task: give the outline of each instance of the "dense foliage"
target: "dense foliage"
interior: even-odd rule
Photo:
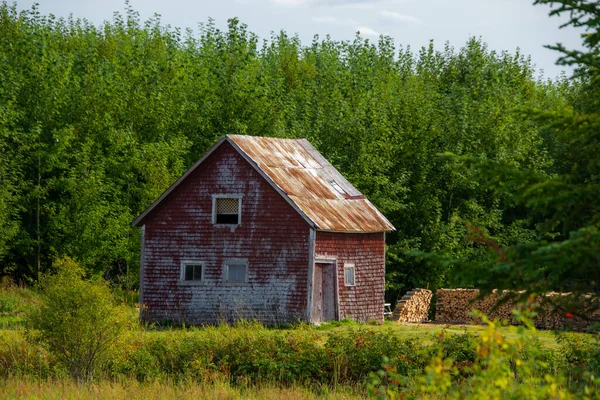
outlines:
[[[454,269],[453,281],[458,285],[474,285],[487,291],[498,289],[521,290],[520,295],[523,299],[534,293],[538,294],[553,290],[571,294],[544,299],[564,310],[575,309],[581,316],[590,317],[593,310],[599,307],[597,297],[600,293],[600,181],[600,4],[581,0],[540,0],[536,2],[553,6],[551,14],[567,14],[569,18],[565,25],[585,28],[582,50],[567,50],[560,44],[550,47],[562,53],[559,63],[575,66],[575,76],[571,87],[573,101],[569,106],[553,110],[532,109],[523,111],[523,115],[545,127],[542,133],[544,148],[552,164],[542,170],[533,165],[516,165],[505,160],[492,160],[474,155],[453,157],[455,161],[464,162],[465,170],[480,177],[483,183],[481,189],[493,191],[495,196],[509,198],[514,208],[523,210],[530,226],[535,226],[535,235],[508,245],[495,237],[482,226],[471,225],[471,235],[474,241],[490,249],[487,257],[479,260],[443,256],[442,268]]]
[[[391,39],[382,36],[376,44],[359,37],[347,43],[317,38],[305,45],[283,31],[262,42],[235,18],[229,21],[228,30],[220,31],[210,19],[197,34],[162,25],[158,17],[142,23],[132,8],[99,27],[77,19],[64,20],[41,15],[36,8],[18,13],[15,5],[0,4],[0,226],[0,273],[24,280],[34,279],[57,259],[66,255],[79,261],[88,272],[136,284],[140,234],[128,224],[221,136],[228,133],[308,138],[342,173],[378,206],[398,229],[388,236],[388,285],[392,293],[418,285],[434,289],[447,280],[447,271],[404,255],[405,250],[419,250],[476,260],[486,257],[486,248],[466,239],[464,219],[492,234],[501,246],[534,238],[533,226],[508,193],[498,194],[488,188],[484,177],[471,171],[455,169],[440,153],[471,154],[548,174],[556,152],[547,149],[554,139],[540,129],[543,123],[514,111],[533,108],[556,113],[573,103],[574,84],[536,80],[536,70],[524,55],[491,52],[481,40],[471,39],[458,51],[447,44],[443,51],[435,51],[432,44],[415,52],[394,46]]]
[[[72,378],[81,381],[87,381],[92,377],[96,367],[116,344],[125,325],[130,319],[126,309],[122,309],[114,304],[114,299],[106,281],[102,279],[91,281],[83,279],[86,274],[81,267],[71,259],[65,258],[57,261],[54,266],[58,271],[54,274],[43,274],[40,279],[41,301],[38,307],[33,307],[28,316],[28,321],[36,336],[44,343],[67,369]]]
[[[498,321],[491,321],[481,315],[486,322],[487,327],[476,341],[475,351],[466,362],[441,354],[433,358],[425,368],[424,373],[415,380],[419,383],[412,388],[408,388],[406,376],[389,362],[384,363],[384,369],[372,375],[373,379],[370,389],[370,393],[382,399],[405,398],[406,394],[421,398],[466,399],[561,399],[580,398],[591,399],[598,398],[597,386],[600,381],[596,376],[597,370],[596,358],[599,354],[597,344],[585,346],[584,351],[588,352],[581,365],[571,364],[574,360],[569,356],[581,343],[570,342],[566,347],[561,349],[558,357],[547,352],[527,335],[531,332],[523,327],[509,327],[513,331],[518,331],[516,338],[507,338],[498,330]],[[517,316],[531,329],[533,325],[528,318],[528,312],[524,311]],[[569,368],[569,374],[565,373],[564,367]],[[563,335],[562,343],[568,342]]]
[[[599,337],[594,334],[537,332],[531,322],[531,304],[526,305],[516,316],[527,325],[505,328],[496,321],[487,321],[488,327],[404,326],[388,322],[381,326],[360,324],[354,321],[337,321],[317,327],[304,324],[286,328],[267,328],[255,322],[239,321],[234,325],[170,328],[121,323],[136,320],[137,312],[119,289],[116,296],[106,292],[106,285],[102,281],[85,279],[77,265],[66,258],[57,265],[58,274],[44,275],[42,292],[4,282],[0,288],[0,382],[3,388],[14,387],[19,382],[33,382],[20,388],[17,397],[31,397],[32,387],[49,384],[64,387],[71,384],[69,377],[94,381],[94,386],[121,384],[136,387],[132,393],[144,392],[158,383],[167,391],[180,387],[226,385],[241,391],[268,387],[293,388],[324,394],[352,394],[364,399],[368,388],[372,394],[393,397],[438,398],[598,398],[600,355]],[[86,351],[98,349],[103,346],[85,375],[78,367],[87,366]],[[116,336],[118,325],[123,328]]]

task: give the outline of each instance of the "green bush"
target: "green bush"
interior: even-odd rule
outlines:
[[[395,368],[388,358],[384,360],[383,368],[376,374],[371,374],[370,393],[381,398],[403,398],[409,396],[432,398],[481,399],[548,399],[597,398],[597,386],[600,381],[590,369],[586,368],[582,379],[577,380],[577,385],[569,385],[567,375],[573,368],[572,360],[565,359],[566,363],[560,368],[560,362],[553,355],[551,351],[543,350],[537,341],[531,339],[535,330],[532,324],[525,323],[528,327],[510,327],[509,329],[517,333],[517,339],[506,339],[498,329],[499,325],[498,321],[490,321],[483,315],[478,316],[487,323],[487,327],[477,339],[469,335],[455,336],[438,345],[439,354],[432,356],[422,375],[414,379],[408,386],[405,374]],[[600,347],[596,346],[583,351],[599,351]],[[472,342],[476,345],[474,354],[470,352]],[[464,362],[469,362],[472,357],[472,364],[465,366]]]
[[[576,335],[566,332],[555,332],[556,339],[560,347],[559,353],[562,360],[562,366],[565,371],[565,377],[569,385],[576,391],[581,391],[588,387],[590,382],[600,375],[600,338],[597,334],[593,336],[588,336]]]
[[[351,330],[347,335],[335,334],[330,336],[326,345],[331,359],[335,364],[341,381],[357,382],[362,381],[372,372],[378,370],[381,364],[382,357],[389,356],[396,369],[407,375],[419,374],[427,361],[425,353],[421,349],[417,340],[403,340],[394,335],[392,331],[381,332],[363,328],[355,330]]]
[[[0,330],[0,378],[7,378],[13,376],[32,376],[42,378],[48,378],[56,363],[56,358],[42,346],[27,340],[22,330]]]
[[[230,373],[235,379],[247,379],[286,382],[295,382],[308,380],[326,382],[331,376],[331,370],[325,349],[315,341],[314,337],[308,334],[276,332],[265,330],[254,335],[245,337],[240,335],[223,347],[220,352],[215,354],[215,361],[220,362],[226,362]]]
[[[16,302],[14,297],[10,295],[5,295],[3,292],[0,298],[0,316],[7,315],[14,313],[16,310]]]
[[[105,359],[119,340],[121,332],[127,321],[127,312],[115,304],[107,283],[102,280],[86,280],[84,270],[75,262],[67,257],[54,263],[56,274],[45,274],[40,279],[40,286],[42,297],[42,304],[31,311],[28,317],[32,334],[40,339],[67,369],[72,377],[78,380],[90,380],[97,365]]]
[[[17,328],[21,326],[23,317],[27,309],[38,304],[37,294],[31,289],[15,285],[8,277],[3,277],[0,281],[0,327],[5,328]]]
[[[161,332],[154,332],[150,335],[129,335],[120,356],[115,358],[109,367],[113,375],[135,376],[138,380],[145,380],[166,377],[174,381],[190,378],[201,380],[212,379],[217,375],[228,378],[235,382],[247,381],[248,383],[267,382],[282,382],[286,383],[310,381],[327,382],[331,375],[330,363],[325,349],[310,330],[295,330],[286,332],[277,330],[269,330],[258,324],[232,327],[225,325],[216,327],[177,329]]]

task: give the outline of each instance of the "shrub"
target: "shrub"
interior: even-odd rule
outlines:
[[[391,331],[381,332],[363,328],[350,331],[347,335],[335,334],[330,336],[325,346],[330,354],[329,358],[335,364],[334,368],[341,381],[361,382],[372,372],[380,369],[382,357],[387,356],[392,357],[391,361],[397,369],[407,375],[419,374],[426,363],[426,356],[420,349],[419,343],[414,340],[403,340],[399,338]]]
[[[5,378],[17,376],[34,376],[42,378],[48,378],[51,370],[55,363],[55,358],[44,348],[38,344],[27,341],[21,328],[16,330],[0,330],[0,378]]]
[[[246,379],[283,382],[289,383],[308,380],[326,382],[331,375],[325,349],[315,341],[315,338],[307,334],[287,333],[264,330],[252,335],[240,335],[236,337],[219,351],[214,353],[214,361],[227,366],[232,377],[236,379]]]
[[[5,329],[8,328],[17,328],[22,325],[23,316],[28,308],[37,304],[38,302],[37,296],[35,292],[27,288],[15,285],[8,277],[3,277],[0,281],[0,327]]]
[[[5,295],[4,292],[0,297],[0,316],[6,315],[10,315],[16,311],[16,302],[13,296],[9,295]]]
[[[559,353],[564,364],[563,367],[567,372],[566,377],[569,384],[575,389],[581,389],[586,387],[600,375],[600,338],[597,334],[593,336],[589,335],[585,336],[575,334],[567,332],[555,332],[556,339],[560,346]]]
[[[137,334],[130,331],[127,335],[127,344],[120,349],[120,354],[110,361],[108,372],[114,375],[134,376],[141,381],[164,378],[175,381],[181,381],[189,378],[201,381],[213,381],[217,379],[230,379],[232,383],[258,383],[271,382],[288,383],[310,381],[329,382],[331,374],[326,350],[311,330],[296,330],[288,332],[268,329],[257,323],[246,323],[235,326],[224,325],[215,327],[176,329],[166,331]]]
[[[73,378],[79,380],[90,380],[99,361],[103,360],[117,341],[126,322],[126,312],[115,305],[108,284],[102,280],[86,281],[84,270],[74,261],[65,257],[55,263],[56,274],[45,274],[40,279],[40,287],[42,294],[42,302],[40,306],[31,310],[28,320],[30,327],[39,331],[39,338],[68,370]]]
[[[376,374],[371,374],[370,393],[381,398],[401,398],[413,396],[431,398],[490,399],[546,399],[597,398],[596,389],[598,379],[588,369],[586,379],[578,381],[578,385],[569,386],[565,374],[570,368],[558,369],[556,360],[549,351],[543,351],[538,343],[529,339],[535,331],[530,318],[524,312],[520,315],[527,327],[508,327],[517,334],[516,339],[507,339],[500,334],[498,321],[489,321],[482,313],[478,315],[488,326],[476,340],[475,353],[455,351],[457,347],[471,349],[470,345],[464,346],[456,341],[456,336],[449,342],[443,343],[439,354],[431,358],[422,376],[416,378],[409,387],[403,387],[402,383],[407,381],[403,373],[399,371],[386,359],[382,369]],[[467,362],[473,357],[472,365],[463,368],[467,376],[460,374],[461,363]],[[463,336],[459,341],[470,342],[476,338]],[[464,360],[458,362],[453,357]]]

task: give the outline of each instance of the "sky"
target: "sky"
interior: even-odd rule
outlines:
[[[290,35],[297,34],[303,44],[309,45],[316,33],[321,37],[329,35],[336,40],[353,40],[357,31],[365,38],[376,41],[381,34],[393,37],[395,45],[409,46],[415,51],[433,40],[436,48],[441,49],[447,41],[458,50],[473,36],[480,38],[493,50],[515,52],[518,47],[523,55],[529,56],[541,76],[552,78],[559,76],[563,70],[570,75],[571,70],[555,65],[559,53],[542,47],[547,44],[563,43],[568,48],[580,48],[580,31],[570,28],[558,29],[566,18],[548,17],[549,8],[545,6],[532,6],[532,0],[214,0],[129,0],[130,6],[139,13],[142,20],[146,20],[156,13],[161,15],[161,21],[174,27],[198,29],[198,23],[205,23],[210,18],[214,19],[217,27],[225,28],[229,18],[236,17],[262,39],[268,39],[272,32],[286,31]],[[113,18],[114,11],[125,13],[125,0],[37,0],[40,12],[66,18],[71,14],[77,18],[84,18],[96,25]],[[35,1],[17,0],[17,6],[21,9],[29,9]]]

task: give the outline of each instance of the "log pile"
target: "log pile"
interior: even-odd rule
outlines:
[[[589,295],[578,299],[576,304],[571,304],[571,308],[577,310],[583,314],[588,316],[588,319],[584,319],[567,312],[557,310],[549,304],[543,303],[539,308],[537,317],[535,321],[536,327],[544,329],[562,329],[568,327],[578,331],[584,331],[591,325],[596,324],[599,320],[599,310],[597,304],[597,298]],[[555,296],[565,296],[563,293],[552,292],[545,295],[551,299]]]
[[[482,299],[474,300],[480,293],[475,289],[439,289],[436,293],[436,303],[435,322],[451,324],[477,324],[482,322],[479,318],[471,314],[472,309],[476,309],[482,312],[491,319],[497,319],[505,321],[511,324],[518,324],[512,311],[515,307],[515,302],[510,298],[515,296],[508,292],[494,292]],[[537,307],[537,316],[534,322],[536,327],[543,329],[561,329],[569,327],[575,330],[584,330],[592,323],[569,313],[557,310],[549,304],[541,302],[543,298],[539,297],[533,301],[533,305]],[[565,295],[560,293],[549,293],[545,295],[551,297]],[[497,305],[499,301],[505,299],[509,299],[503,304]]]
[[[399,322],[406,322],[419,323],[428,321],[428,314],[430,306],[430,302],[432,297],[432,292],[426,289],[416,288],[406,293],[398,302],[393,312],[392,319]]]
[[[497,318],[501,320],[506,320],[512,324],[518,322],[513,318],[512,310],[514,307],[510,302],[500,305],[492,312],[495,305],[504,298],[497,293],[492,294],[481,300],[474,301],[479,294],[479,290],[475,289],[439,289],[436,293],[436,303],[435,322],[440,323],[459,324],[482,323],[478,317],[471,315],[471,310],[476,309],[482,312],[491,318]]]

